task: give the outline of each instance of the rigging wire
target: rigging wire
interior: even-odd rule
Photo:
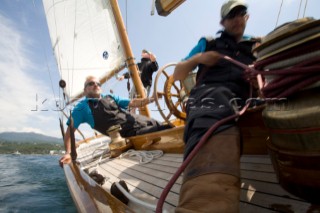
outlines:
[[[151,11],[151,16],[153,16],[155,12],[155,1],[157,0],[152,0]]]
[[[111,91],[114,91],[117,86],[119,85],[120,81],[117,79],[116,79],[112,82],[107,84],[103,84],[102,87],[103,91],[107,91],[109,90],[110,92],[108,93],[112,93]]]
[[[54,20],[55,30],[56,35],[55,36],[56,40],[54,44],[52,44],[52,49],[55,56],[56,61],[58,69],[59,75],[62,76],[62,72],[61,61],[59,57],[56,56],[60,55],[60,49],[59,40],[57,34],[58,31],[57,26],[57,18],[55,7],[52,7],[53,11]],[[60,91],[62,90],[59,89],[59,101],[63,96],[63,100],[65,104],[66,103],[64,90]],[[62,92],[62,97],[61,96],[61,92]],[[62,118],[63,120],[63,116],[61,116]]]
[[[298,13],[297,20],[299,18],[300,14],[301,7],[302,5],[302,1],[304,0],[300,0],[300,3]]]
[[[307,9],[308,0],[306,0],[305,5],[303,16],[304,17],[305,17],[306,7]]]
[[[54,54],[56,51],[56,46],[57,48],[57,54],[54,55],[56,55],[60,54],[60,48],[59,50],[58,40],[57,41],[56,39],[55,43],[52,48],[53,48]],[[55,30],[56,34],[58,32],[56,18],[56,12],[55,7],[52,7],[54,11],[53,14],[54,14],[54,18],[55,28],[56,28]],[[61,77],[62,76],[61,69],[62,71],[61,67],[61,63],[59,57],[56,57],[57,60],[57,64],[59,68],[58,70]],[[57,35],[54,36],[58,39],[58,37]]]
[[[277,19],[275,27],[276,28],[278,24],[279,18],[281,13],[283,2],[283,0],[281,2],[280,9],[279,10]]]
[[[75,39],[73,39],[73,44],[72,63],[71,80],[68,81],[72,81],[70,83],[69,92],[69,96],[70,98],[72,93],[73,87],[74,72],[74,68],[75,52]],[[73,31],[75,37],[76,34],[76,30],[77,18],[77,5],[78,1],[75,1],[75,5],[74,18],[74,27]]]
[[[43,44],[44,38],[45,37],[42,31],[40,31],[41,43],[41,47],[45,60],[46,66],[46,70],[47,70],[50,81],[52,93],[55,101],[56,99],[57,101],[56,96],[54,89],[52,76],[50,70],[49,64],[48,62],[48,58],[46,53],[45,48]],[[55,102],[55,108],[57,109],[56,111],[58,114],[59,116],[59,110],[60,110],[58,106],[57,102]],[[33,6],[36,12],[37,8],[37,7],[34,0],[33,1]]]

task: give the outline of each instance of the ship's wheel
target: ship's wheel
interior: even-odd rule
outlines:
[[[185,106],[186,108],[186,101],[188,97],[185,87],[182,81],[174,81],[172,74],[177,63],[169,63],[159,69],[156,76],[154,86],[154,92],[155,102],[160,113],[164,120],[169,124],[173,126],[177,123],[182,123],[176,120],[186,120]]]

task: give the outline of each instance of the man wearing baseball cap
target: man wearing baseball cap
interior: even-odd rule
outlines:
[[[247,5],[244,1],[238,0],[230,0],[228,1],[222,5],[221,10],[221,19],[225,19],[229,14],[230,16],[230,13],[234,8],[239,7],[236,9],[242,9],[246,11],[247,9]]]
[[[252,64],[255,59],[251,51],[257,40],[243,36],[248,17],[246,3],[240,0],[229,0],[221,6],[220,23],[224,29],[220,32],[220,36],[214,39],[201,38],[198,43],[184,60],[177,64],[173,75],[176,80],[184,80],[197,66],[197,85],[191,90],[187,105],[187,116],[184,134],[185,147],[184,159],[186,159],[205,133],[220,120],[234,115],[237,108],[242,107],[249,96],[250,84],[244,78],[244,69],[222,59],[222,55],[226,55],[244,64]],[[195,155],[183,172],[183,181],[180,192],[179,203],[176,209],[176,213],[207,212],[213,213],[230,212],[239,212],[240,184],[240,135],[236,120],[232,120],[219,126]],[[234,99],[241,100],[234,104]]]

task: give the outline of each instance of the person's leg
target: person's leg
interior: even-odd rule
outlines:
[[[162,124],[158,121],[154,119],[145,117],[145,116],[140,115],[136,115],[136,120],[138,123],[142,123],[146,125],[141,125],[141,128],[138,130],[136,132],[137,135],[147,134],[148,133],[160,131],[172,128],[171,126],[166,124]]]
[[[211,137],[204,146],[200,149],[198,154],[194,158],[187,167],[184,172],[184,181],[181,187],[180,192],[179,204],[176,209],[176,213],[207,212],[213,213],[228,212],[239,212],[240,184],[240,135],[237,127],[232,127]]]

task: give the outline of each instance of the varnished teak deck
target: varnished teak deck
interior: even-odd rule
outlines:
[[[319,207],[313,206],[309,203],[299,198],[294,196],[286,191],[279,185],[272,165],[268,155],[260,155],[252,156],[246,155],[241,157],[241,187],[240,212],[297,212],[318,212]],[[99,165],[97,161],[91,163],[107,180],[102,187],[109,191],[112,183],[123,179],[127,184],[131,194],[135,197],[153,204],[157,203],[163,189],[182,162],[182,155],[178,154],[165,154],[161,157],[157,158],[146,164],[141,164],[134,158],[117,158],[102,161]],[[167,197],[164,208],[170,212],[174,212],[174,209],[178,202],[182,178],[180,177],[175,183]],[[87,157],[92,157],[93,150],[97,150],[97,146],[92,146],[91,151],[87,148],[85,153],[79,152],[79,161],[84,162]],[[129,206],[138,212],[143,212],[136,205],[130,204]]]

